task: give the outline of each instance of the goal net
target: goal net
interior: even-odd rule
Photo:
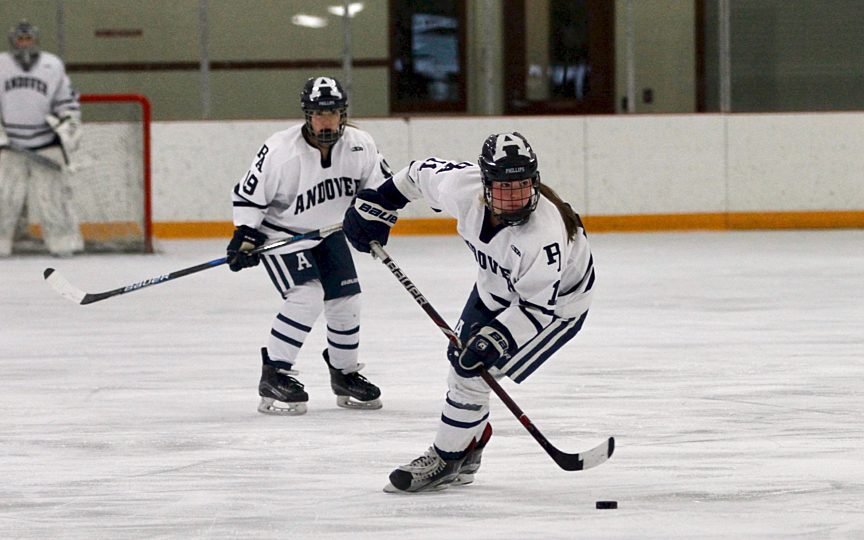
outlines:
[[[86,253],[110,252],[152,252],[152,230],[150,204],[150,105],[145,96],[120,94],[86,94],[81,96],[83,134],[80,147],[74,156],[69,178],[76,212],[79,219]],[[29,234],[16,240],[16,251],[43,251],[38,224],[38,209],[28,209],[30,216]]]

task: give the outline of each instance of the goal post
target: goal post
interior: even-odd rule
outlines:
[[[74,158],[70,181],[85,243],[85,252],[152,252],[151,165],[151,108],[149,100],[145,96],[136,94],[82,94],[81,99],[83,131],[81,147]]]
[[[85,253],[152,253],[151,168],[151,105],[144,95],[130,94],[85,94],[80,97],[82,113],[82,135],[79,148],[72,156],[72,161],[67,171],[68,186],[83,237]],[[47,253],[42,239],[40,209],[28,206],[26,215],[19,221],[13,242],[13,251],[20,253]]]

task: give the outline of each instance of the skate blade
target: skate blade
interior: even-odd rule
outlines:
[[[449,481],[442,481],[436,484],[412,491],[402,490],[393,486],[393,484],[388,482],[388,484],[384,486],[383,491],[387,493],[406,494],[431,493],[444,490],[454,484],[453,480]]]
[[[270,415],[285,416],[296,416],[304,414],[307,412],[307,407],[305,402],[291,403],[279,402],[271,398],[264,398],[263,396],[257,410],[261,413]]]
[[[409,491],[401,490],[397,488],[390,483],[386,484],[382,490],[386,493],[400,494],[411,495],[427,493],[431,493],[441,491],[452,485],[452,483],[446,483],[435,485],[435,486],[415,491]]]
[[[474,482],[474,473],[462,473],[457,476],[452,483],[452,485],[457,486],[467,485]]]
[[[351,396],[336,396],[337,406],[348,409],[363,410],[374,410],[381,409],[383,405],[380,399],[376,399],[368,401],[360,401],[350,397]]]

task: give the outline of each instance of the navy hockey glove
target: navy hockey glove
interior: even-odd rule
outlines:
[[[370,244],[374,241],[384,246],[388,241],[390,230],[397,220],[397,209],[391,202],[377,191],[370,189],[362,189],[356,196],[353,204],[346,211],[343,222],[343,231],[349,241],[358,251],[367,253],[371,251]]]
[[[449,356],[451,363],[458,374],[466,378],[479,376],[482,369],[488,369],[496,365],[501,358],[507,353],[509,346],[507,339],[500,331],[490,326],[484,326],[478,332],[468,339],[461,353],[458,357],[454,355]]]
[[[232,238],[227,247],[227,255],[229,267],[232,271],[236,272],[244,268],[252,267],[258,265],[260,261],[260,255],[247,253],[250,250],[260,246],[267,240],[266,234],[247,226],[243,225],[236,228]]]

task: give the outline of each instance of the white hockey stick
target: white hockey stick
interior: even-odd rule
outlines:
[[[44,278],[47,282],[57,293],[75,303],[83,305],[100,301],[108,298],[133,292],[149,286],[157,285],[178,278],[229,263],[227,256],[158,276],[108,291],[96,293],[87,293],[71,284],[68,280],[53,268],[46,268],[43,273]],[[253,254],[263,253],[303,240],[319,238],[323,238],[334,232],[341,230],[342,225],[339,223],[301,234],[281,239],[261,246],[249,251]]]

